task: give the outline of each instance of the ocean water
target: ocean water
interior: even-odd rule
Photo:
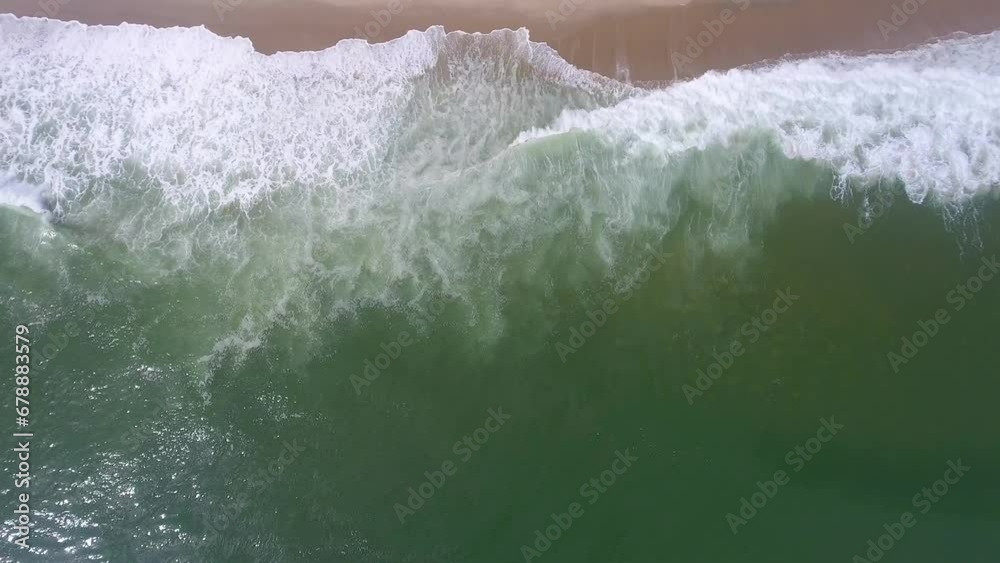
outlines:
[[[3,561],[226,562],[832,562],[876,561],[993,563],[1000,557],[1000,425],[997,330],[1000,309],[1000,35],[956,36],[894,53],[824,54],[774,62],[652,88],[638,88],[574,68],[521,30],[472,35],[431,28],[379,46],[350,39],[322,52],[258,55],[247,40],[221,38],[201,28],[102,27],[0,15],[0,327],[31,329],[31,550],[15,546],[14,480],[3,479]],[[15,474],[14,438],[8,438],[3,473]]]

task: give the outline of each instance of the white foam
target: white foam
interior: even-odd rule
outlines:
[[[202,28],[157,29],[134,25],[114,27],[91,26],[40,19],[0,17],[0,153],[0,162],[21,176],[45,181],[61,203],[87,189],[100,188],[138,165],[169,202],[249,205],[290,177],[308,177],[318,184],[371,165],[396,127],[393,111],[406,104],[412,78],[434,62],[440,33],[411,33],[392,46],[370,46],[354,40],[324,52],[262,56],[245,39],[223,39]]]
[[[614,107],[588,111],[565,111],[551,126],[522,133],[516,143],[576,130],[594,131],[620,144],[653,146],[668,158],[715,144],[726,144],[742,133],[765,131],[774,135],[787,156],[820,162],[833,167],[844,178],[872,181],[882,178],[901,178],[912,200],[921,203],[930,193],[948,203],[962,202],[973,196],[1000,187],[1000,31],[989,35],[954,38],[903,52],[857,56],[830,54],[816,58],[783,62],[775,66],[713,73],[624,101]]]
[[[12,175],[0,173],[0,206],[28,209],[44,218],[49,219],[51,214],[48,208],[46,189],[17,181]]]
[[[338,193],[338,212],[380,197],[356,177],[380,178],[415,121],[426,130],[466,127],[466,131],[429,140],[412,135],[418,153],[444,164],[440,177],[456,171],[447,156],[470,146],[480,154],[472,163],[497,155],[504,148],[479,146],[490,127],[502,127],[509,116],[484,115],[483,106],[522,113],[529,104],[516,105],[520,91],[498,92],[486,79],[441,56],[448,50],[474,58],[523,58],[554,84],[591,91],[608,91],[607,100],[627,98],[610,108],[565,110],[557,119],[517,135],[517,143],[578,129],[595,131],[625,145],[655,146],[666,158],[727,141],[742,133],[765,131],[775,135],[786,155],[830,164],[845,178],[901,178],[915,202],[931,193],[954,202],[997,187],[1000,176],[1000,33],[951,39],[904,52],[863,56],[831,55],[715,74],[632,98],[628,87],[573,68],[547,46],[529,42],[526,30],[496,32],[486,41],[433,28],[380,45],[350,39],[321,52],[260,55],[246,39],[221,38],[202,28],[159,29],[135,25],[109,27],[0,15],[0,166],[33,183],[48,186],[57,212],[86,192],[113,191],[115,179],[129,178],[131,185],[160,190],[157,199],[184,209],[252,208],[282,187],[301,186]],[[427,73],[471,74],[458,85],[469,89],[467,107],[429,116],[407,111],[441,109],[417,83]],[[393,161],[395,181],[428,169],[424,162]]]
[[[438,65],[448,37],[457,42],[459,34],[446,34],[441,27],[410,33],[389,43],[372,45],[360,40],[346,40],[325,51],[262,55],[245,39],[221,38],[203,28],[157,29],[142,25],[98,26],[0,14],[0,166],[50,186],[60,207],[83,191],[106,188],[112,179],[133,175],[137,169],[172,202],[184,206],[253,206],[278,187],[296,182],[332,188],[342,185],[345,175],[375,172],[402,125],[400,119],[416,92],[415,79]],[[580,83],[596,81],[568,65],[545,46],[530,43],[525,32],[495,32],[497,42],[509,40],[514,55],[532,59],[539,71]],[[481,50],[481,40],[464,48]]]
[[[124,246],[141,258],[143,279],[187,269],[219,285],[218,303],[185,302],[199,318],[213,307],[220,339],[208,358],[230,349],[244,355],[276,323],[318,324],[358,303],[402,306],[436,292],[452,295],[471,308],[480,335],[500,333],[503,291],[549,291],[552,257],[577,256],[591,268],[615,268],[618,255],[629,255],[629,235],[638,233],[654,242],[671,230],[686,200],[670,195],[675,187],[693,185],[710,219],[699,234],[715,249],[749,248],[750,231],[796,189],[794,177],[779,176],[771,193],[748,194],[769,158],[718,150],[709,163],[673,166],[698,149],[768,132],[789,156],[829,163],[847,177],[901,177],[917,201],[931,192],[958,200],[998,184],[998,35],[961,38],[903,53],[857,57],[834,55],[712,75],[649,93],[573,68],[548,47],[530,42],[525,30],[468,35],[431,28],[379,46],[352,39],[321,52],[260,55],[247,40],[221,38],[203,29],[157,29],[141,26],[102,27],[0,15],[0,165],[30,185],[47,186],[54,209],[101,248]],[[30,191],[16,197],[38,206]],[[561,135],[578,129],[596,134]]]

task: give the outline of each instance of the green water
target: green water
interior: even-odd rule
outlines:
[[[462,308],[444,295],[421,318],[373,306],[317,328],[307,354],[300,335],[276,325],[243,361],[222,360],[203,384],[180,353],[209,330],[184,302],[214,299],[209,290],[180,282],[165,288],[122,282],[114,301],[92,303],[43,283],[51,278],[10,239],[29,218],[3,211],[4,326],[26,323],[35,327],[36,349],[51,341],[64,346],[36,365],[32,393],[36,401],[34,544],[51,561],[515,561],[557,514],[577,501],[584,511],[541,557],[547,561],[850,561],[907,509],[918,521],[885,557],[897,561],[986,561],[998,548],[997,350],[995,332],[1000,295],[989,281],[960,312],[946,299],[952,288],[977,274],[981,258],[1000,253],[997,207],[985,206],[975,227],[981,241],[945,228],[937,214],[900,200],[851,244],[843,227],[859,220],[852,207],[813,201],[790,201],[757,240],[758,252],[739,267],[709,259],[685,275],[685,241],[668,237],[658,250],[672,256],[629,294],[605,279],[586,279],[544,295],[558,313],[542,321],[534,292],[505,294],[506,331],[489,344],[469,338]],[[940,308],[950,311],[950,322],[895,374],[886,356]],[[778,470],[788,471],[790,481],[734,535],[725,518]],[[972,469],[925,515],[914,509],[910,500],[959,458]],[[736,339],[746,351],[690,405],[683,390]],[[401,523],[394,506],[449,460],[455,465],[440,489]],[[615,303],[606,323],[562,362],[556,348],[608,298]],[[798,473],[785,454],[818,433],[824,417],[844,426]],[[769,308],[785,288],[798,297],[754,343],[739,328]],[[611,467],[617,450],[638,458],[603,494],[581,496],[581,486]],[[370,385],[351,383],[403,330],[410,341]],[[483,426],[491,408],[510,415],[476,451],[453,445]],[[83,282],[93,265],[82,263],[67,268]],[[108,253],[93,249],[79,258],[100,263]],[[71,321],[80,326],[80,336],[60,337]],[[305,450],[283,454],[285,441]],[[74,555],[60,554],[60,545],[75,546]]]

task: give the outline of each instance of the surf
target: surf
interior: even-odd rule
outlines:
[[[930,206],[954,225],[963,225],[1000,186],[1000,102],[993,93],[1000,90],[1000,34],[951,38],[899,52],[861,55],[831,53],[722,72],[654,89],[642,89],[577,69],[521,29],[471,35],[435,27],[379,45],[349,39],[323,51],[262,55],[245,39],[221,38],[204,29],[159,29],[135,25],[106,27],[0,15],[0,164],[19,184],[45,186],[47,202],[10,194],[36,212],[51,212],[66,226],[80,227],[69,236],[148,284],[219,287],[217,336],[194,355],[203,358],[254,349],[277,327],[292,325],[304,333],[365,307],[417,312],[443,296],[457,302],[475,340],[492,342],[505,332],[512,293],[531,294],[553,309],[552,286],[586,293],[596,280],[615,280],[638,268],[644,248],[661,248],[683,258],[667,268],[675,276],[698,277],[716,259],[742,268],[759,254],[760,241],[782,209],[795,202],[868,200],[879,189]]]

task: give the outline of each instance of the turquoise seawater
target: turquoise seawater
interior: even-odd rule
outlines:
[[[321,53],[258,55],[246,41],[219,38],[202,29],[101,28],[0,16],[0,328],[31,328],[31,550],[14,545],[14,480],[0,482],[5,514],[0,560],[70,562],[746,562],[845,563],[877,561],[989,563],[1000,557],[1000,458],[996,329],[1000,316],[1000,68],[1000,35],[959,37],[893,54],[820,56],[705,76],[687,83],[641,89],[576,70],[519,31],[467,36],[433,28],[384,46],[348,41]],[[15,433],[13,380],[9,381],[7,430]],[[16,473],[12,437],[3,473]]]

